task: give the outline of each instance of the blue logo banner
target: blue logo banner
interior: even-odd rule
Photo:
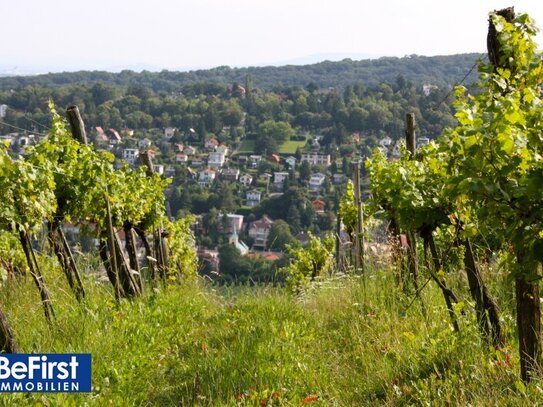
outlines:
[[[0,354],[0,392],[91,392],[91,354]]]

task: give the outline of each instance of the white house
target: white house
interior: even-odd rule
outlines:
[[[244,174],[239,177],[239,181],[243,186],[248,187],[252,184],[253,180],[253,176],[252,176],[248,174]]]
[[[130,148],[125,148],[122,153],[122,157],[126,162],[130,164],[134,164],[138,158],[139,156],[139,151],[138,149]]]
[[[253,189],[246,192],[246,205],[252,207],[256,206],[260,204],[261,200],[262,193],[255,189]]]
[[[150,142],[152,141],[147,138],[145,138],[138,141],[138,147],[141,149],[145,149],[150,147],[152,143]]]
[[[310,165],[321,165],[330,166],[331,164],[331,158],[329,154],[310,153],[306,153],[301,155],[301,162],[307,161]]]
[[[292,156],[290,156],[286,158],[285,161],[289,167],[291,169],[295,169],[296,163],[296,158]]]
[[[309,185],[310,189],[316,191],[320,190],[323,186],[326,178],[324,174],[320,173],[316,173],[311,176],[309,181]]]
[[[188,160],[188,155],[184,154],[177,154],[176,157],[176,163],[186,163]]]
[[[219,152],[210,152],[208,156],[208,165],[213,168],[220,168],[224,165],[226,158],[224,154]]]
[[[216,177],[216,173],[213,169],[207,168],[202,171],[199,172],[198,183],[202,186],[206,187],[210,185],[214,181]]]
[[[259,247],[262,249],[266,249],[268,242],[268,238],[273,222],[267,215],[263,215],[261,219],[251,223],[249,227],[248,235],[254,240],[253,247]]]
[[[213,151],[218,147],[220,143],[219,142],[216,138],[211,138],[205,142],[205,149],[210,150],[208,151]]]
[[[158,164],[154,164],[153,167],[153,172],[160,174],[158,175],[163,175],[164,173],[165,168],[164,165]]]
[[[274,172],[274,178],[273,183],[276,184],[283,184],[288,177],[289,173],[287,172]]]
[[[420,147],[430,143],[430,139],[426,137],[421,137],[417,139],[417,143]]]
[[[5,104],[1,104],[0,107],[0,118],[4,118],[6,115],[8,106]]]
[[[171,138],[175,135],[176,129],[171,127],[168,127],[164,129],[164,135],[167,139]]]
[[[339,174],[335,173],[337,174],[333,174],[332,178],[332,182],[335,184],[340,184],[344,182],[346,178],[344,174]]]
[[[257,168],[259,165],[262,159],[263,158],[259,155],[250,155],[249,158],[249,162],[251,167],[253,168]]]
[[[187,146],[184,150],[184,152],[188,155],[192,155],[196,154],[196,148],[191,146]]]

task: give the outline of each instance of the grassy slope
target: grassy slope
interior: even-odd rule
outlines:
[[[93,356],[93,393],[78,395],[1,395],[0,405],[33,405],[37,402],[52,405],[228,405],[267,405],[300,405],[307,396],[319,396],[315,405],[392,405],[418,403],[431,405],[452,404],[493,405],[500,404],[527,405],[543,401],[543,384],[537,381],[524,390],[517,379],[518,362],[513,350],[512,366],[496,362],[493,353],[482,346],[470,311],[461,320],[462,333],[456,336],[451,330],[438,291],[431,287],[424,293],[428,311],[428,320],[422,319],[417,302],[406,310],[409,299],[399,290],[388,272],[376,273],[369,279],[365,293],[357,278],[336,278],[301,296],[293,296],[278,288],[213,289],[197,283],[171,287],[165,290],[149,289],[145,298],[115,306],[108,284],[98,285],[87,282],[88,300],[80,307],[71,297],[60,274],[47,264],[44,268],[54,298],[58,319],[57,325],[51,330],[45,324],[35,287],[28,281],[19,281],[1,289],[0,299],[17,333],[20,344],[25,352],[90,352]],[[505,322],[511,326],[512,318],[506,315]],[[503,353],[498,352],[498,358],[503,360]]]

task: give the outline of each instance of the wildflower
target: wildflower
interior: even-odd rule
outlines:
[[[314,401],[319,401],[319,396],[314,395],[310,395],[306,397],[302,400],[302,403],[306,404],[307,403],[316,402]]]

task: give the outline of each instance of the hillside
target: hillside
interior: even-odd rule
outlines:
[[[458,54],[458,55],[426,57],[413,55],[401,58],[393,57],[384,57],[379,59],[354,61],[349,59],[337,62],[326,61],[310,65],[296,66],[296,65],[238,68],[223,66],[207,70],[198,70],[186,72],[173,72],[169,71],[155,72],[144,71],[140,73],[128,70],[117,73],[101,71],[86,71],[57,73],[33,76],[21,76],[0,78],[0,91],[27,85],[56,86],[71,84],[89,84],[101,82],[111,85],[126,87],[132,84],[143,85],[157,91],[175,91],[186,85],[202,82],[222,84],[230,84],[234,82],[244,83],[247,75],[252,75],[255,86],[266,89],[281,85],[290,86],[294,85],[305,86],[312,82],[321,88],[331,87],[342,88],[349,84],[361,82],[368,86],[376,85],[382,82],[393,83],[398,76],[402,76],[418,85],[428,82],[439,86],[451,86],[458,82],[469,72],[479,55],[475,54]],[[473,72],[466,82],[473,82],[477,73]]]

